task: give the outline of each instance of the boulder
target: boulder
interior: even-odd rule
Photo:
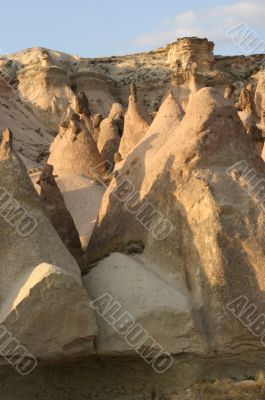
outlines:
[[[153,265],[159,265],[165,277],[191,295],[195,313],[194,317],[205,333],[209,354],[237,354],[251,348],[261,349],[262,323],[255,326],[255,335],[250,328],[256,320],[262,322],[265,296],[264,246],[265,234],[264,193],[265,165],[245,131],[234,107],[212,88],[204,88],[191,96],[185,117],[148,163],[141,157],[144,173],[139,174],[133,154],[137,149],[116,169],[116,173],[104,196],[99,216],[88,250],[89,260],[103,258],[115,250],[124,253],[129,246],[141,239],[143,256],[154,271]],[[246,304],[254,304],[247,323],[239,320]],[[249,179],[249,170],[253,179]]]
[[[145,134],[149,127],[151,123],[151,117],[146,111],[143,105],[139,99],[137,95],[137,91],[134,82],[132,82],[130,88],[131,93],[129,97],[129,102],[128,109],[125,115],[124,126],[124,130],[122,138],[120,143],[119,152],[122,157],[126,157]]]
[[[103,303],[110,299],[109,306],[115,303],[119,305],[113,317],[117,322],[125,312],[129,319],[125,330],[120,322],[121,331],[125,334],[129,329],[138,324],[147,333],[138,336],[147,336],[141,346],[148,346],[153,339],[164,351],[173,354],[184,352],[199,353],[204,353],[207,347],[204,335],[194,318],[194,313],[191,295],[176,285],[172,284],[163,277],[163,273],[158,266],[155,272],[144,259],[128,256],[118,253],[114,253],[97,264],[89,274],[83,277],[84,284],[95,304]],[[119,324],[114,328],[110,321],[110,312],[105,314],[105,318],[98,317],[99,333],[97,340],[97,354],[108,355],[123,352],[123,354],[136,352],[119,332]]]
[[[12,146],[12,133],[8,129],[3,133],[3,137],[0,147],[0,228],[2,235],[0,243],[1,264],[0,273],[0,323],[6,330],[12,334],[19,343],[26,347],[27,351],[40,360],[53,359],[62,359],[82,354],[90,354],[94,352],[94,338],[97,331],[95,319],[89,304],[90,300],[82,284],[79,268],[75,260],[65,247],[45,214],[39,198],[28,176],[26,169],[14,152]],[[16,356],[16,349],[11,346],[6,353],[6,357]]]

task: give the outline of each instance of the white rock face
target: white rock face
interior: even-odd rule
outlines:
[[[66,175],[57,178],[57,184],[64,198],[64,200],[68,210],[72,216],[79,234],[83,249],[85,249],[90,238],[95,224],[101,202],[105,189],[102,185],[84,176],[76,174]]]
[[[159,268],[149,264],[144,258],[130,257],[116,252],[98,263],[98,265],[82,280],[92,300],[96,299],[105,294],[110,294],[114,301],[118,301],[122,307],[111,320],[117,320],[125,312],[129,312],[135,320],[135,324],[139,324],[169,353],[196,352],[200,353],[204,351],[204,340],[199,328],[193,318],[193,311],[191,299],[188,293],[183,291],[173,283],[169,275],[165,275]],[[99,335],[96,342],[96,351],[100,354],[108,354],[116,352],[133,352],[132,348],[122,336],[118,335],[110,324],[106,322],[104,318],[98,316]]]
[[[0,79],[0,131],[2,131],[8,127],[11,129],[14,135],[14,148],[19,153],[25,164],[29,168],[37,166],[39,161],[39,154],[46,153],[53,138],[46,126],[41,123],[29,110],[27,104],[23,104],[19,97],[19,95]]]

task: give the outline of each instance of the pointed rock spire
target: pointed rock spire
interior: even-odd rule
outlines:
[[[142,103],[138,97],[135,83],[132,80],[130,87],[130,92],[128,109],[125,115],[124,126],[124,130],[119,149],[119,153],[120,153],[122,157],[126,157],[145,134],[149,127],[151,123],[151,117],[146,111]]]
[[[55,178],[53,174],[53,166],[48,164],[43,168],[43,169],[38,182],[41,188],[40,197],[45,207],[48,216],[52,224],[61,238],[65,245],[72,254],[72,255],[76,257],[81,257],[82,253],[81,245],[78,232],[75,225],[72,217],[70,213],[67,209],[65,204],[64,199],[57,185]]]

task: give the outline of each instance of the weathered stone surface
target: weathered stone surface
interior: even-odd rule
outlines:
[[[21,97],[29,106],[34,114],[47,128],[53,132],[55,132],[62,117],[74,97],[74,93],[71,88],[71,82],[66,70],[62,66],[56,65],[56,63],[48,50],[39,48],[41,49],[35,49],[34,60],[28,67],[23,69],[18,72],[19,85],[18,90]]]
[[[183,112],[181,108],[175,100],[171,92],[169,92],[160,107],[156,116],[148,130],[142,139],[124,161],[118,152],[114,160],[118,163],[114,176],[119,173],[118,171],[125,171],[126,175],[130,170],[133,175],[127,188],[125,186],[124,190],[134,189],[136,193],[133,197],[132,207],[140,208],[141,201],[138,198],[141,187],[141,183],[145,176],[146,172],[146,166],[152,163],[154,158],[160,149],[174,132],[183,117]],[[100,224],[99,235],[98,234],[97,223],[88,247],[88,258],[90,258],[90,253],[98,253],[98,256],[102,258],[102,254],[108,254],[107,250],[109,243],[109,239],[113,237],[113,227],[111,221],[113,217],[112,210],[108,215],[109,209],[110,193],[107,189],[106,195],[103,198],[98,223]],[[142,249],[141,243],[146,232],[142,228],[141,224],[135,224],[135,217],[132,211],[132,215],[128,214],[125,226],[120,227],[120,216],[114,217],[117,222],[115,225],[115,230],[119,231],[120,228],[123,233],[120,238],[124,235],[125,243],[126,243],[125,235],[129,234],[131,241],[136,243],[136,247]],[[117,201],[115,214],[122,213],[119,202]],[[124,250],[123,245],[123,238],[119,246],[116,250]],[[112,183],[115,187],[116,177]],[[104,232],[104,239],[102,242],[102,232]],[[108,251],[113,250],[112,245]],[[118,177],[117,184],[120,178]]]
[[[262,70],[259,74],[257,85],[255,93],[255,100],[256,110],[259,117],[261,117],[263,107],[262,106],[263,96],[264,98],[265,92],[265,72],[263,71]]]
[[[54,227],[67,248],[72,254],[72,255],[77,257],[82,255],[81,245],[78,232],[75,225],[72,217],[70,213],[66,207],[63,196],[60,191],[58,187],[54,176],[53,175],[53,166],[46,164],[40,176],[38,183],[41,188],[40,193],[40,197],[45,208],[47,214],[51,222]]]
[[[46,216],[44,210],[28,176],[25,167],[12,150],[12,134],[7,129],[4,133],[0,149],[0,228],[1,232],[0,251],[1,257],[0,266],[0,324],[6,328],[29,352],[39,359],[60,358],[93,352],[93,341],[96,334],[96,323],[91,309],[89,305],[89,299],[82,285],[79,268],[74,259],[67,250]],[[12,347],[8,352],[8,356],[14,355]]]
[[[193,95],[190,100],[186,114],[181,123],[149,163],[145,163],[144,173],[139,174],[132,155],[121,165],[104,197],[94,235],[98,246],[98,253],[93,256],[102,258],[111,251],[123,251],[131,242],[136,242],[140,231],[144,249],[143,256],[152,264],[159,265],[165,275],[170,274],[172,284],[175,283],[191,294],[196,311],[196,320],[201,323],[209,345],[209,352],[232,354],[235,351],[243,351],[248,348],[261,348],[260,338],[252,334],[227,308],[228,304],[243,295],[261,311],[256,314],[256,319],[264,308],[264,290],[265,274],[263,266],[265,261],[263,245],[265,238],[264,229],[265,217],[261,200],[263,194],[263,187],[256,188],[257,192],[249,191],[246,174],[251,168],[256,174],[255,182],[263,181],[265,174],[265,166],[262,159],[257,155],[253,144],[245,131],[234,107],[213,89],[205,88]],[[146,220],[143,218],[145,201],[153,206],[153,210],[147,212]],[[93,251],[90,247],[88,253],[92,259]],[[114,220],[119,222],[113,225]]]
[[[209,41],[205,38],[203,39],[192,37],[188,37],[184,38],[178,39],[175,43],[170,46],[168,53],[168,61],[172,68],[185,70],[189,70],[194,69],[196,62],[196,69],[201,72],[205,72],[211,70],[214,65],[214,56],[213,51],[214,47],[214,43]]]
[[[244,87],[241,91],[240,94],[239,101],[237,104],[237,110],[240,111],[251,112],[255,118],[256,114],[255,105],[253,97],[251,92],[248,88]]]
[[[109,166],[114,166],[115,162],[114,157],[118,151],[123,131],[123,127],[124,119],[123,121],[124,111],[122,105],[118,103],[114,103],[107,118],[104,119],[100,124],[100,126],[97,141],[97,146],[100,153],[104,161],[108,163]]]
[[[97,144],[98,149],[104,161],[108,161],[113,167],[115,163],[114,158],[115,153],[118,151],[121,139],[119,132],[119,127],[115,120],[109,117],[101,121]]]
[[[84,114],[88,116],[92,115],[89,107],[89,102],[86,94],[82,91],[80,92],[79,92],[77,96],[75,96],[72,102],[72,107],[75,112],[79,114]]]
[[[109,305],[117,301],[121,308],[115,313],[115,322],[125,313],[129,313],[129,318],[132,326],[138,324],[149,334],[143,346],[149,346],[152,338],[162,347],[164,351],[173,354],[184,352],[190,352],[205,353],[207,345],[203,334],[193,317],[192,299],[189,293],[170,282],[170,277],[166,280],[159,266],[155,271],[143,259],[115,253],[99,263],[88,275],[83,278],[84,284],[93,300],[105,297],[105,307],[99,307],[100,311],[108,309],[108,295],[112,296]],[[97,353],[102,354],[114,354],[118,352],[131,353],[135,351],[126,341],[124,337],[115,331],[112,325],[102,318],[98,318],[99,330],[99,335],[97,339]],[[127,330],[121,328],[121,332]]]
[[[103,161],[98,151],[96,143],[88,129],[84,120],[84,119],[77,114],[72,114],[69,120],[62,126],[61,126],[58,134],[51,145],[48,163],[54,167],[54,172],[56,175],[81,174],[90,177],[94,176],[93,170],[96,166],[101,165],[98,169],[98,174],[102,176],[106,173],[105,172]]]
[[[64,175],[56,178],[56,181],[65,201],[66,205],[72,216],[75,224],[78,230],[82,247],[85,250],[92,233],[93,228],[95,224],[101,202],[105,189],[105,187],[96,181],[88,178],[82,175],[73,174],[71,175]]]
[[[230,86],[226,88],[225,87],[224,98],[228,100],[232,99],[233,93],[234,91]]]
[[[134,82],[132,82],[130,87],[131,93],[129,98],[129,102],[128,109],[125,115],[124,126],[124,130],[122,138],[120,143],[119,152],[122,157],[126,157],[145,134],[149,127],[151,123],[151,116],[147,114],[146,110],[145,110],[143,105],[139,99],[136,92],[137,92]]]

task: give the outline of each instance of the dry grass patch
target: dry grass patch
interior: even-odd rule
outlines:
[[[264,372],[259,372],[256,377],[256,381],[247,381],[235,382],[229,379],[221,380],[217,380],[212,383],[202,383],[194,385],[190,393],[190,400],[265,400],[265,382],[264,378],[265,376]]]

